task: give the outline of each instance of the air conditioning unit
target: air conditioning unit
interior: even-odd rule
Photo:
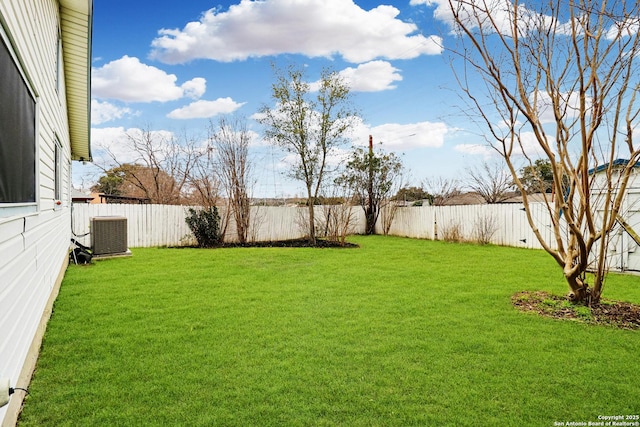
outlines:
[[[119,254],[127,253],[127,217],[104,216],[102,217],[95,217],[91,218],[91,245],[93,256]]]

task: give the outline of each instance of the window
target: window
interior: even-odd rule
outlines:
[[[34,212],[36,203],[36,104],[35,99],[22,73],[1,29],[0,30],[0,87],[0,101],[3,105],[0,109],[0,216],[6,216],[8,209],[17,206],[33,206]],[[19,211],[24,213],[24,208]]]
[[[57,138],[55,142],[54,155],[55,164],[54,167],[54,199],[58,202],[62,200],[62,148],[60,143]]]

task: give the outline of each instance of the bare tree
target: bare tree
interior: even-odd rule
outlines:
[[[268,140],[296,157],[291,173],[292,177],[303,182],[306,190],[308,210],[308,238],[314,245],[316,239],[314,205],[320,193],[323,181],[328,171],[328,160],[337,148],[346,144],[346,132],[350,129],[356,114],[349,106],[349,87],[336,72],[324,70],[319,81],[319,88],[316,95],[312,96],[311,85],[304,81],[304,71],[291,67],[286,72],[276,69],[276,80],[272,88],[272,98],[276,104],[272,109],[264,105],[260,112],[258,121],[266,126],[265,135]]]
[[[249,229],[249,233],[248,237],[251,242],[255,242],[259,240],[260,234],[260,230],[266,219],[266,213],[263,209],[263,207],[255,204],[252,208],[251,217],[251,223]]]
[[[158,132],[146,129],[127,132],[125,145],[120,147],[117,155],[111,148],[105,148],[107,159],[101,164],[96,165],[105,172],[116,169],[124,171],[121,192],[124,195],[147,198],[153,203],[162,204],[181,204],[189,177],[199,154],[196,148],[196,140],[184,134],[179,141],[175,136],[162,132]]]
[[[353,201],[354,197],[353,190],[348,186],[336,185],[329,188],[325,188],[324,192],[326,197],[322,197],[322,206],[321,215],[317,216],[316,229],[321,230],[323,235],[329,240],[338,243],[343,246],[346,244],[346,238],[348,234],[353,234],[355,230],[356,216],[355,211],[356,207]]]
[[[209,137],[210,145],[215,151],[217,158],[217,164],[216,173],[226,192],[228,208],[235,222],[237,239],[242,244],[247,242],[251,220],[250,216],[251,210],[250,202],[251,172],[251,164],[249,158],[249,147],[251,135],[247,128],[245,119],[221,117],[216,125],[210,124]]]
[[[215,172],[217,165],[215,154],[213,147],[208,146],[198,154],[196,158],[189,177],[187,185],[187,194],[185,198],[188,204],[193,205],[201,206],[208,208],[220,205],[222,186]]]
[[[445,205],[453,198],[461,194],[460,185],[459,180],[441,177],[433,177],[431,178],[426,178],[421,185],[431,197],[431,201],[432,205],[437,206]]]
[[[389,234],[392,225],[399,207],[398,201],[388,199],[386,203],[382,206],[380,214],[381,221],[383,233],[385,236]]]
[[[559,265],[569,286],[572,300],[589,302],[599,300],[607,270],[606,257],[609,235],[618,215],[632,170],[640,157],[640,151],[633,141],[640,111],[637,104],[640,44],[640,3],[636,1],[578,0],[574,1],[554,0],[524,4],[503,0],[448,0],[448,6],[461,44],[452,54],[466,65],[462,70],[455,70],[461,87],[489,135],[489,142],[504,158],[516,185],[522,193],[528,221],[540,243]],[[526,159],[531,167],[536,156],[548,159],[551,165],[555,197],[546,197],[546,206],[553,233],[550,239],[546,238],[533,215],[524,184],[518,176],[517,162]],[[588,268],[594,272],[592,287],[585,281]],[[482,78],[483,85],[471,85],[472,74]]]
[[[497,218],[489,213],[484,214],[486,215],[479,215],[474,222],[473,229],[473,235],[476,242],[482,245],[486,245],[491,243],[491,240],[499,228],[498,222]]]
[[[469,189],[480,195],[488,204],[501,203],[510,197],[510,191],[514,186],[512,177],[508,170],[505,170],[503,163],[492,163],[485,161],[480,166],[467,168],[467,180]]]

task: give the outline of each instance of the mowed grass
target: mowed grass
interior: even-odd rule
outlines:
[[[539,251],[372,236],[351,238],[362,246],[357,249],[268,248],[194,249],[136,249],[132,258],[100,261],[88,267],[70,266],[50,322],[19,426],[138,426],[142,425],[231,426],[405,426],[450,425],[551,426],[554,422],[597,421],[599,415],[623,415],[640,413],[640,332],[542,318],[513,309],[509,298],[519,290],[566,291],[560,271],[546,254]],[[640,277],[613,275],[604,292],[608,298],[640,303]]]

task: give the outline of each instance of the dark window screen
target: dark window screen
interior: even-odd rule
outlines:
[[[0,37],[0,203],[27,203],[36,201],[35,116],[36,107],[35,102],[10,53],[4,41]]]

